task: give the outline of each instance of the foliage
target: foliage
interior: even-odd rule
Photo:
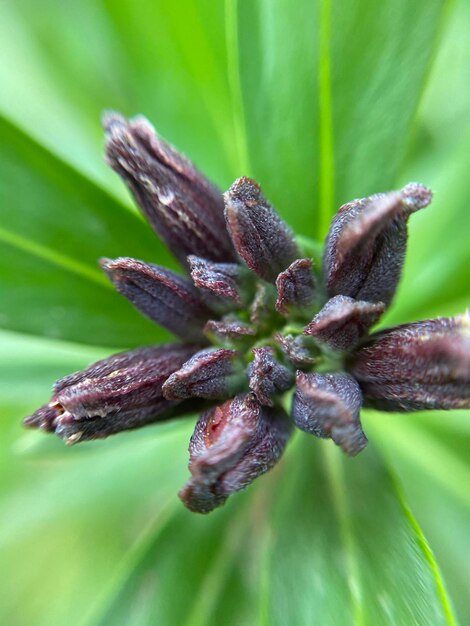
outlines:
[[[470,434],[468,413],[389,415],[368,413],[363,421],[371,447],[356,459],[345,459],[330,444],[298,435],[278,469],[207,518],[187,513],[174,495],[186,478],[187,447],[192,421],[178,422],[72,448],[21,429],[20,418],[48,398],[51,381],[119,348],[159,341],[168,335],[146,323],[104,280],[95,261],[101,256],[127,255],[168,264],[167,254],[137,214],[118,178],[102,163],[101,111],[108,108],[147,115],[166,138],[179,147],[224,189],[240,174],[254,175],[287,221],[307,235],[322,238],[331,215],[341,202],[418,179],[436,190],[434,205],[413,218],[405,273],[396,302],[384,324],[460,312],[469,304],[468,185],[470,122],[466,73],[470,59],[470,9],[465,3],[452,7],[442,0],[345,0],[288,1],[118,0],[42,1],[8,0],[0,6],[0,85],[0,408],[1,420],[0,545],[3,574],[0,589],[0,622],[16,624],[285,624],[451,624],[470,621],[467,597],[470,500],[468,493]]]

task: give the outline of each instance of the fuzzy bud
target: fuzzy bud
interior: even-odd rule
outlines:
[[[202,415],[197,424],[189,445],[190,457],[189,467],[192,477],[179,494],[184,504],[192,511],[206,513],[223,504],[230,495],[248,486],[253,480],[273,467],[282,454],[291,432],[291,421],[282,409],[264,407],[258,403],[252,394],[238,396],[208,411]]]

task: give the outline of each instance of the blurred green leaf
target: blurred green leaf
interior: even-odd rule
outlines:
[[[452,24],[447,41],[435,70],[436,81],[425,103],[421,126],[415,136],[411,153],[402,176],[403,182],[410,179],[422,180],[431,186],[435,195],[432,205],[412,218],[410,222],[410,240],[404,275],[399,288],[396,305],[390,312],[392,321],[404,321],[430,315],[452,315],[465,310],[470,304],[470,249],[468,235],[470,228],[470,214],[468,210],[468,194],[467,175],[470,165],[469,143],[470,139],[470,117],[468,113],[468,102],[462,103],[462,98],[468,98],[467,79],[470,54],[468,43],[468,30],[470,26],[470,5],[462,3]],[[441,100],[445,93],[447,106],[443,107]]]
[[[345,459],[337,449],[323,448],[325,463],[320,462],[318,442],[308,443],[292,462],[298,467],[291,467],[278,504],[272,530],[272,542],[268,549],[269,559],[268,585],[264,624],[284,624],[287,616],[294,623],[312,623],[320,614],[322,624],[373,624],[384,623],[409,624],[451,624],[455,622],[436,564],[411,513],[403,504],[394,484],[382,462],[370,448],[358,459]]]
[[[290,1],[277,2],[275,11],[269,1],[240,3],[241,72],[244,89],[248,139],[254,174],[265,186],[269,195],[298,231],[324,237],[331,217],[342,202],[394,187],[412,124],[437,43],[446,4],[440,0],[411,2],[407,0],[387,0],[379,3],[326,0],[322,2],[304,2],[301,10],[293,11]]]
[[[103,595],[102,606],[95,607],[85,624],[142,624],[161,623],[190,625],[227,623],[296,624],[312,623],[321,614],[322,624],[384,624],[384,615],[390,623],[426,625],[456,624],[437,565],[417,523],[389,475],[371,449],[359,460],[346,460],[331,445],[323,455],[318,443],[302,435],[302,443],[289,452],[287,466],[258,481],[255,493],[236,496],[221,510],[207,517],[193,516],[184,510],[175,510],[157,521],[136,544]]]
[[[0,50],[5,58],[15,55],[23,73],[0,71],[3,86],[0,108],[45,143],[108,187],[121,190],[99,160],[100,131],[98,121],[103,108],[121,108],[126,113],[144,112],[162,133],[187,153],[225,188],[233,178],[245,174],[256,175],[282,213],[304,234],[324,235],[330,216],[346,199],[393,187],[438,35],[446,3],[439,0],[425,1],[388,0],[377,4],[333,1],[303,3],[302,10],[293,11],[288,0],[278,2],[274,11],[269,1],[245,2],[234,0],[209,5],[201,0],[183,0],[176,5],[172,0],[97,3],[87,0],[60,5],[54,0],[38,4],[32,0],[23,0],[3,6]],[[34,76],[35,88],[43,94],[39,106],[32,106],[20,77],[22,73]]]
[[[467,486],[470,480],[470,469],[468,461],[468,452],[470,448],[470,413],[466,411],[426,412],[409,415],[399,414],[382,414],[367,412],[364,419],[367,431],[380,448],[382,453],[402,481],[408,500],[413,503],[413,509],[420,519],[426,536],[430,541],[451,591],[462,625],[470,621],[470,607],[468,601],[468,579],[470,568],[467,556],[470,548],[470,537],[468,531],[468,524],[470,513],[470,498]]]
[[[95,263],[99,256],[131,255],[165,264],[170,260],[159,242],[135,213],[122,183],[103,165],[99,117],[103,108],[117,108],[128,114],[141,112],[224,188],[241,174],[254,174],[291,224],[304,234],[324,235],[329,218],[341,201],[394,187],[448,4],[440,0],[386,0],[381,3],[325,0],[293,6],[287,0],[207,3],[202,0],[112,0],[18,1],[0,4],[0,55],[16,63],[0,65],[0,109],[9,121],[0,122],[1,280],[0,327],[96,345],[128,346],[160,340],[167,335],[150,325],[106,285]],[[52,380],[105,355],[110,351],[7,333],[0,333],[1,562],[7,572],[0,589],[0,621],[20,625],[93,624],[300,624],[320,621],[324,624],[455,624],[438,567],[415,519],[384,465],[371,448],[355,460],[345,460],[328,444],[300,436],[277,469],[208,518],[190,515],[175,496],[186,477],[187,445],[191,424],[174,422],[67,450],[60,441],[22,432],[20,418],[47,398]],[[468,295],[468,260],[465,174],[468,164],[463,121],[468,115],[465,55],[455,63],[456,31],[463,50],[470,50],[462,12],[434,87],[434,109],[426,109],[401,178],[421,178],[438,192],[435,207],[413,218],[409,262],[394,319],[457,307]],[[439,494],[460,516],[449,532],[464,540],[468,520],[468,439],[457,420],[448,436],[435,436],[425,418],[410,430],[401,417],[366,415],[366,430],[397,470],[419,514],[451,515],[438,506]],[[423,525],[437,543],[462,616],[466,616],[468,570],[450,536],[428,521]],[[420,489],[436,495],[431,505],[418,498]],[[452,97],[441,87],[452,74]]]
[[[105,358],[110,352],[106,350],[88,347],[37,337],[30,337],[11,332],[0,331],[0,408],[12,407],[19,403],[24,404],[25,400],[33,407],[35,403],[39,404],[49,399],[49,393],[54,381],[74,371],[82,369],[98,359]]]
[[[92,344],[122,346],[130,346],[157,341],[168,336],[136,312],[128,302],[118,295],[98,266],[100,256],[114,257],[125,255],[165,262],[167,257],[162,245],[143,221],[75,171],[50,154],[5,119],[0,119],[0,166],[2,173],[0,189],[1,222],[0,226],[2,290],[0,296],[0,324],[3,328]]]
[[[231,590],[227,584],[238,553],[243,549],[248,519],[242,502],[222,509],[209,517],[193,516],[181,508],[173,509],[173,516],[159,519],[125,562],[121,573],[122,581],[118,576],[103,599],[104,607],[84,623],[89,624],[150,624],[154,623],[199,625],[219,623],[213,613],[217,606],[230,600]],[[246,605],[238,604],[232,616],[224,609],[224,623],[250,623]]]
[[[233,150],[234,138],[230,97],[226,71],[224,4],[194,0],[149,0],[119,1],[72,0],[66,4],[53,0],[46,0],[40,4],[33,0],[19,0],[0,4],[0,53],[3,58],[15,58],[15,72],[5,64],[0,67],[0,110],[63,158],[122,197],[123,188],[102,161],[102,132],[99,122],[103,109],[117,109],[128,115],[143,113],[154,122],[161,134],[190,155],[201,168],[226,188],[237,175],[237,156]],[[30,98],[31,91],[40,94],[40,98]],[[30,82],[25,83],[22,76],[28,76]]]
[[[4,437],[2,443],[2,477],[0,485],[2,508],[0,515],[0,547],[2,570],[11,572],[0,584],[1,621],[5,623],[44,626],[67,622],[79,624],[86,611],[96,600],[101,590],[114,574],[123,553],[132,546],[150,520],[162,518],[167,507],[180,507],[176,492],[186,478],[186,446],[189,435],[188,428],[184,426],[177,429],[148,427],[143,438],[139,433],[128,433],[114,441],[96,442],[88,447],[88,455],[79,450],[67,450],[67,455],[38,458],[22,450],[20,442],[13,448],[7,446],[9,438]],[[8,413],[17,420],[19,430],[19,416],[12,410]],[[28,602],[20,601],[28,590]],[[23,550],[27,550],[27,558],[19,557]],[[77,593],[84,601],[77,603]]]

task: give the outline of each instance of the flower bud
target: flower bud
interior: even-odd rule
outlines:
[[[242,267],[238,264],[234,263],[217,263],[192,255],[188,257],[188,261],[190,268],[191,277],[196,287],[220,298],[228,299],[237,304],[242,303],[240,284]]]
[[[332,222],[326,243],[323,266],[328,296],[342,295],[373,303],[382,302],[388,306],[393,298],[400,277],[406,251],[407,235],[407,221],[410,214],[428,205],[432,197],[431,192],[425,187],[416,183],[410,183],[402,191],[375,195],[351,202],[341,207]]]
[[[321,343],[333,350],[343,352],[352,348],[369,329],[376,323],[385,310],[385,305],[381,303],[373,303],[355,300],[346,296],[336,296],[330,299],[304,330],[304,334],[312,336]]]
[[[250,306],[250,322],[257,327],[260,327],[270,320],[273,316],[276,295],[274,287],[266,283],[259,282],[256,287],[255,295]]]
[[[220,341],[233,340],[243,340],[244,338],[256,335],[256,330],[251,326],[237,319],[233,319],[228,316],[220,320],[209,320],[204,327],[204,332],[209,336],[213,335],[215,337]]]
[[[63,378],[56,383],[51,401],[25,420],[27,426],[39,428],[56,433],[68,443],[75,443],[80,440],[102,438],[114,433],[142,426],[146,424],[189,412],[191,408],[184,403],[170,402],[163,397],[162,386],[165,380],[192,355],[198,346],[190,345],[166,344],[118,354],[95,363],[85,370]]]
[[[248,371],[250,388],[253,392],[260,403],[270,407],[274,406],[273,398],[276,394],[285,392],[294,384],[294,375],[288,368],[278,362],[274,357],[274,350],[269,347],[262,347],[260,348],[253,348],[254,360],[249,366]]]
[[[295,336],[290,334],[284,335],[277,333],[274,338],[279,345],[286,356],[296,367],[310,367],[315,364],[317,358],[307,344],[308,339],[299,335]]]
[[[155,265],[148,264],[135,259],[122,257],[115,260],[103,259],[101,264],[106,273],[119,292],[130,300],[138,310],[171,332],[185,340],[204,343],[206,339],[202,330],[203,325],[212,314],[191,282],[168,269]]]
[[[123,178],[149,222],[168,247],[183,265],[187,266],[187,255],[194,254],[216,261],[235,261],[235,254],[224,222],[224,203],[221,191],[197,170],[192,163],[159,137],[150,123],[142,116],[129,121],[115,113],[108,113],[103,122],[106,132],[106,154],[108,163]]]
[[[243,367],[239,359],[240,355],[236,350],[221,349],[206,349],[195,354],[176,371],[172,374],[164,384],[162,389],[164,397],[170,400],[180,400],[194,397],[210,399],[220,399],[233,395],[240,390],[245,379]]]
[[[327,374],[311,373],[307,374],[297,372],[297,385],[292,408],[292,416],[296,425],[302,430],[323,438],[329,437],[347,453],[352,456],[357,454],[367,445],[367,440],[362,430],[359,416],[362,398],[359,386],[355,380],[349,374]]]
[[[287,415],[280,407],[270,408],[261,406],[251,394],[238,396],[208,411],[202,415],[197,424],[189,445],[190,457],[189,467],[192,477],[179,495],[185,505],[192,511],[206,513],[223,504],[230,495],[246,487],[256,478],[270,469],[279,460],[291,432],[292,425]]]
[[[300,254],[291,230],[281,219],[277,213],[266,200],[259,185],[254,180],[244,177],[237,180],[224,195],[225,201],[225,213],[227,224],[235,249],[250,269],[263,279],[274,283],[278,274],[288,267]]]
[[[386,330],[371,336],[370,341],[353,354],[348,368],[360,383],[366,405],[389,411],[409,411],[425,409],[447,409],[470,408],[470,325],[468,314],[452,318],[441,318],[407,324]]]
[[[315,284],[312,269],[312,260],[307,259],[298,259],[292,263],[289,267],[278,275],[276,279],[276,285],[278,293],[278,297],[276,303],[276,310],[283,315],[288,316],[290,307],[298,307],[300,308],[308,306],[313,303],[315,292]]]

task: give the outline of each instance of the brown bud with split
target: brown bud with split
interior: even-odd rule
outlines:
[[[254,356],[254,360],[249,366],[248,371],[250,388],[253,392],[260,403],[267,406],[274,406],[274,401],[273,399],[276,394],[281,394],[286,391],[293,385],[295,378],[293,372],[276,360],[274,350],[270,347],[262,347],[260,348],[253,348],[252,352]]]
[[[278,296],[276,303],[276,310],[283,315],[288,316],[290,308],[302,308],[311,305],[315,296],[315,283],[312,271],[312,263],[311,259],[297,259],[285,270],[278,275],[276,279],[276,285]]]
[[[256,335],[256,328],[237,319],[232,319],[231,317],[227,317],[220,320],[209,320],[204,327],[204,332],[209,336],[214,336],[218,341],[237,340],[241,340],[252,337]]]
[[[257,402],[252,394],[238,396],[204,413],[199,420],[190,442],[190,460],[189,467],[192,477],[179,494],[183,502],[190,510],[201,513],[207,513],[224,503],[230,495],[245,488],[256,478],[271,469],[281,456],[291,432],[291,424],[283,409],[264,407]]]
[[[190,274],[195,286],[213,296],[231,301],[232,307],[234,303],[238,304],[242,304],[242,268],[239,264],[233,263],[216,263],[193,255],[189,255],[188,260],[190,270]]]
[[[343,352],[347,351],[357,344],[358,342],[379,319],[385,309],[385,305],[381,303],[373,303],[355,300],[346,296],[336,296],[330,299],[304,330],[304,334],[314,337],[317,341],[333,350]]]
[[[310,368],[315,364],[318,355],[314,353],[308,345],[307,346],[308,339],[302,335],[294,336],[289,334],[285,335],[279,333],[275,335],[275,339],[288,359],[297,367],[302,368]]]

